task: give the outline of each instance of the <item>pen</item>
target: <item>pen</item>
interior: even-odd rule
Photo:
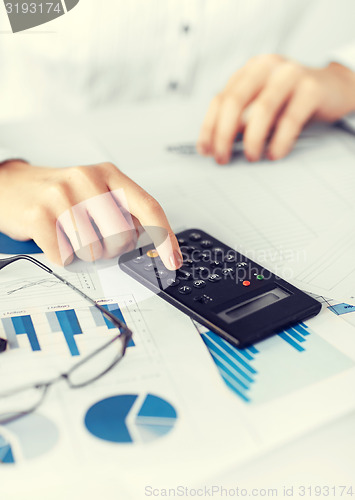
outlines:
[[[198,153],[195,144],[189,143],[183,144],[170,145],[166,148],[168,152],[184,155],[197,155]],[[239,153],[243,151],[243,144],[242,139],[243,137],[241,133],[238,133],[233,144],[232,149],[232,155]]]

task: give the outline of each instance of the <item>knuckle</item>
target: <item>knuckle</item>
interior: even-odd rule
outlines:
[[[77,180],[80,181],[91,178],[93,171],[94,167],[90,166],[77,166],[70,168],[70,177],[72,177]]]
[[[285,61],[282,65],[282,76],[287,78],[290,79],[296,79],[300,77],[304,71],[303,67],[299,64],[295,62],[291,61]]]
[[[68,185],[65,181],[59,180],[58,180],[53,183],[50,184],[46,189],[46,198],[52,202],[56,202],[61,201],[65,199],[68,199],[69,191],[70,190]]]
[[[313,77],[308,75],[301,80],[300,87],[303,92],[310,96],[314,97],[314,98],[318,96],[320,92],[320,86],[319,82]]]
[[[276,98],[269,93],[265,93],[258,101],[255,105],[254,110],[257,113],[259,111],[264,114],[268,114],[270,111],[274,109],[276,101]]]
[[[233,107],[238,106],[241,100],[241,94],[239,90],[238,89],[234,89],[224,95],[223,105],[224,107],[229,108]]]
[[[268,54],[261,55],[259,60],[264,64],[265,64],[268,66],[273,66],[280,63],[284,60],[283,57],[277,54],[272,53],[268,53]]]
[[[113,163],[109,162],[104,162],[100,164],[100,167],[103,172],[109,175],[116,173],[119,170]]]
[[[223,101],[223,107],[227,108],[228,109],[232,107],[236,108],[240,107],[243,101],[243,96],[244,94],[242,86],[237,88],[236,87],[232,89],[226,94],[225,95]]]

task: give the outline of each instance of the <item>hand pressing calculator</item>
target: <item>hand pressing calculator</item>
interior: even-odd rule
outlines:
[[[292,285],[201,230],[197,229],[190,229],[177,234],[178,240],[183,257],[183,265],[178,271],[171,271],[166,269],[153,246],[149,245],[129,252],[120,257],[119,264],[122,270],[150,289],[185,313],[239,348],[243,348],[319,313],[321,307],[320,303]]]

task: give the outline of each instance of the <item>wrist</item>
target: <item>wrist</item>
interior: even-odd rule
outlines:
[[[332,62],[323,70],[328,77],[334,82],[337,87],[339,94],[342,94],[343,98],[346,102],[346,107],[347,109],[345,114],[355,111],[355,72],[343,65],[336,62]]]

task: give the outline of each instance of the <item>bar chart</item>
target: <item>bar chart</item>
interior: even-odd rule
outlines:
[[[77,303],[74,307],[63,305],[52,306],[47,310],[29,310],[27,314],[13,314],[1,318],[0,325],[4,331],[10,349],[26,348],[34,353],[47,351],[55,348],[64,351],[72,357],[80,356],[81,352],[78,339],[88,339],[100,335],[105,339],[108,334],[112,335],[116,329],[115,325],[106,318],[98,308],[81,303]],[[117,319],[126,324],[125,315],[129,315],[130,321],[136,320],[140,313],[133,300],[130,296],[122,300],[123,308],[119,305],[118,301],[110,301],[101,304],[104,308],[112,313]],[[135,343],[132,338],[127,347],[134,347]]]
[[[355,362],[319,336],[310,328],[305,323],[301,323],[257,344],[246,349],[237,349],[228,342],[199,324],[195,324],[212,357],[225,383],[244,403],[251,404],[265,403],[316,383],[349,369],[354,366]]]

